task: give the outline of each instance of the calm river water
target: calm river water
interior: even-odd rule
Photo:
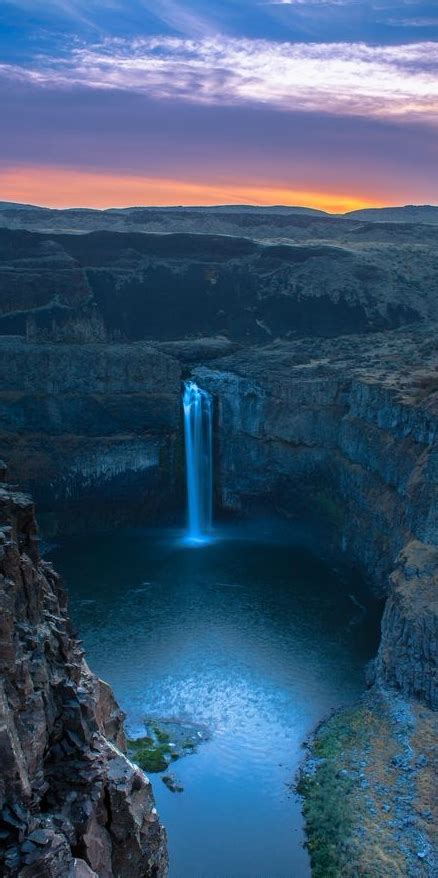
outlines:
[[[159,812],[168,832],[172,878],[305,878],[310,874],[299,801],[289,789],[304,753],[302,743],[314,726],[333,709],[354,701],[363,687],[363,668],[377,646],[380,608],[365,591],[359,579],[335,571],[299,545],[300,539],[280,531],[275,523],[263,522],[224,529],[216,541],[197,549],[186,546],[173,531],[127,530],[66,540],[51,551],[49,557],[68,582],[72,615],[85,645],[88,662],[96,673],[110,683],[126,715],[130,736],[145,734],[143,717],[176,718],[206,725],[212,736],[197,752],[175,763],[173,772],[184,788],[183,794],[169,792],[158,775],[151,775]]]

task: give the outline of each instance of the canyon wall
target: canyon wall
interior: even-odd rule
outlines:
[[[180,368],[177,361],[141,343],[130,345],[29,343],[20,338],[2,337],[0,341],[0,367],[2,374],[0,393],[0,455],[8,462],[10,478],[34,494],[46,533],[78,530],[144,519],[153,514],[158,515],[178,501],[178,462],[180,455]]]
[[[314,339],[242,352],[194,370],[195,378],[216,398],[217,422],[217,492],[221,505],[237,512],[263,507],[291,516],[332,522],[332,538],[347,558],[356,561],[381,592],[389,594],[377,671],[381,678],[438,706],[436,695],[438,620],[432,549],[438,542],[438,380],[435,331],[423,327],[407,332],[387,333],[366,338],[350,337],[316,343]],[[418,581],[423,588],[404,588],[402,601],[400,579],[407,575],[402,552],[417,545],[417,558],[429,561],[418,565]],[[420,624],[416,601],[421,591],[422,608]],[[388,589],[388,575],[397,567]]]
[[[0,453],[11,465],[11,478],[33,491],[41,507],[44,535],[162,519],[164,513],[181,515],[184,505],[184,476],[181,407],[181,376],[192,370],[199,384],[212,392],[216,401],[216,497],[218,507],[240,515],[263,508],[298,520],[328,523],[330,544],[347,559],[358,564],[381,593],[390,595],[384,621],[382,646],[376,674],[436,704],[434,642],[437,612],[432,587],[421,618],[429,618],[425,630],[412,626],[416,589],[396,590],[404,575],[387,580],[405,547],[416,543],[431,547],[438,543],[438,483],[436,329],[418,324],[412,329],[327,340],[312,338],[230,351],[230,342],[209,339],[157,344],[37,343],[18,338],[0,339],[0,361],[5,376],[0,394]],[[398,649],[393,649],[397,629]],[[210,360],[217,350],[221,358]]]
[[[3,481],[0,487],[0,753],[2,768],[0,787],[0,873],[7,878],[161,878],[167,874],[166,839],[155,808],[150,783],[140,770],[126,758],[122,714],[108,686],[93,675],[87,666],[81,646],[73,633],[67,611],[66,594],[54,569],[39,558],[34,508],[30,498],[9,488]]]
[[[11,478],[33,491],[41,507],[45,535],[163,519],[163,513],[181,515],[184,505],[184,476],[180,377],[192,371],[200,385],[211,391],[216,401],[216,498],[218,507],[242,515],[262,508],[303,521],[328,524],[330,547],[361,567],[381,594],[390,594],[384,619],[382,647],[375,674],[435,704],[436,604],[429,574],[428,596],[420,564],[420,589],[404,587],[403,554],[409,544],[432,547],[438,543],[437,363],[435,326],[416,325],[408,330],[324,339],[311,338],[248,348],[213,339],[148,344],[38,343],[10,337],[0,339],[0,362],[5,376],[0,394],[0,453],[11,465]],[[417,611],[428,622],[420,629],[411,623]],[[415,606],[415,593],[423,595],[423,609]]]

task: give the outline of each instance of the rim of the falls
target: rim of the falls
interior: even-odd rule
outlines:
[[[194,546],[206,544],[212,540],[213,482],[213,445],[212,432],[213,398],[207,391],[201,388],[192,380],[184,381],[183,397],[186,470],[187,508],[187,521],[186,542]]]

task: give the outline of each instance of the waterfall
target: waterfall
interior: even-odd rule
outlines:
[[[213,480],[212,457],[212,396],[206,391],[201,389],[192,381],[185,381],[183,397],[186,463],[187,499],[188,521],[188,539],[195,542],[202,542],[207,537],[212,526],[212,486]]]

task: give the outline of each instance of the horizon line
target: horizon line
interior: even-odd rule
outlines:
[[[314,207],[310,204],[288,204],[282,203],[260,204],[248,202],[220,202],[213,204],[204,203],[192,204],[175,203],[175,204],[142,203],[120,206],[116,205],[107,207],[89,206],[75,204],[59,207],[38,203],[4,200],[0,198],[0,210],[17,207],[24,208],[59,211],[79,210],[102,213],[112,211],[123,211],[140,209],[149,210],[194,210],[201,209],[214,210],[220,208],[236,209],[241,208],[252,209],[261,211],[274,209],[295,210],[306,210],[334,217],[346,216],[359,211],[381,211],[395,209],[418,208],[433,208],[438,209],[438,204],[428,203],[398,203],[358,207],[348,211],[332,211]]]

